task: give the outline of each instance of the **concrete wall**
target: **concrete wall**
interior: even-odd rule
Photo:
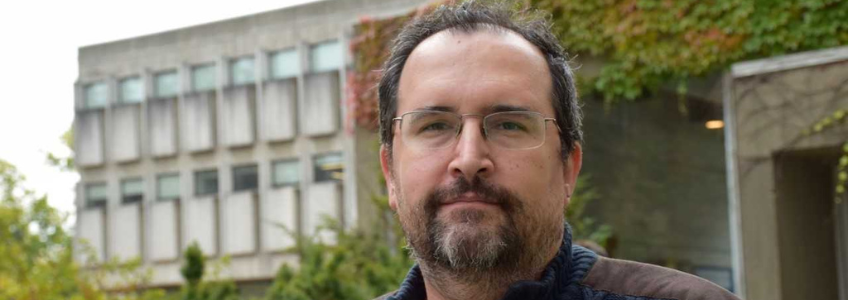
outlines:
[[[317,230],[323,225],[327,225],[322,221],[327,217],[338,220],[342,220],[341,207],[341,188],[337,182],[327,182],[325,183],[315,184],[311,189],[306,201],[302,202],[302,214],[305,226],[304,233],[308,236],[315,236],[322,241],[329,243],[334,243],[336,239],[335,233],[327,230]]]
[[[295,187],[286,187],[272,190],[262,204],[264,208],[261,212],[261,226],[263,235],[262,242],[262,249],[265,251],[279,251],[284,250],[295,245],[295,241],[291,233],[297,232],[298,228],[297,224],[298,208],[298,193]]]
[[[204,254],[215,256],[218,252],[218,224],[217,220],[218,216],[218,202],[216,196],[200,196],[186,199],[182,204],[184,208],[183,212],[184,220],[183,226],[185,234],[183,240],[182,249],[184,249],[193,242],[197,242]]]
[[[110,140],[111,158],[115,161],[121,163],[134,161],[140,158],[140,135],[141,107],[137,104],[128,104],[115,107],[112,112],[112,137]]]
[[[226,198],[224,204],[225,208],[224,212],[227,217],[227,224],[223,231],[225,243],[224,246],[224,252],[231,255],[241,255],[250,254],[256,251],[258,247],[257,209],[258,211],[256,195],[253,191],[241,191],[233,194]]]
[[[131,203],[133,204],[122,205],[116,208],[112,214],[109,214],[109,253],[110,257],[121,259],[129,259],[142,256],[142,232],[141,203]]]
[[[255,130],[257,118],[254,115],[255,107],[256,89],[252,86],[239,86],[228,88],[224,93],[224,106],[221,112],[225,126],[223,126],[226,145],[230,147],[250,146],[255,141]]]
[[[745,289],[743,296],[748,299],[791,299],[789,294],[784,294],[783,274],[796,271],[791,265],[780,263],[788,258],[782,250],[779,213],[782,207],[792,207],[785,203],[780,204],[776,176],[780,168],[776,166],[774,157],[784,152],[815,149],[837,149],[848,135],[848,126],[841,126],[820,135],[807,136],[804,132],[820,119],[832,114],[836,107],[848,107],[848,92],[844,88],[848,75],[848,48],[838,48],[736,64],[727,78],[728,83],[725,98],[729,126],[728,130],[732,136],[728,143],[731,183],[734,187],[731,191],[731,223],[736,236],[739,278]],[[803,260],[808,258],[794,257]]]
[[[584,128],[583,167],[581,174],[600,197],[587,205],[585,214],[612,226],[616,243],[610,250],[615,257],[669,266],[690,272],[699,267],[731,268],[723,141],[723,131],[706,129],[704,124],[707,118],[694,118],[696,107],[709,103],[697,103],[697,99],[690,99],[689,108],[693,115],[684,115],[678,109],[676,96],[660,96],[633,103],[620,103],[606,110],[599,101],[587,100],[584,106]]]
[[[94,257],[96,259],[104,260],[106,251],[105,246],[105,216],[103,208],[90,208],[88,209],[80,210],[78,213],[78,219],[77,230],[79,238],[87,242],[85,251],[80,252],[79,257],[85,261],[88,259],[88,250],[93,251]]]
[[[274,81],[269,81],[265,83],[263,91],[264,107],[263,111],[264,115],[265,140],[270,141],[287,141],[295,138],[296,132],[296,119],[297,85],[294,79]]]
[[[301,112],[300,127],[305,135],[317,136],[330,134],[338,130],[338,109],[340,97],[340,90],[338,73],[333,72],[323,72],[325,73],[310,74],[305,77],[305,99],[303,108]]]
[[[147,227],[151,229],[148,236],[150,241],[146,250],[149,251],[148,259],[152,261],[169,261],[177,259],[179,255],[180,218],[179,201],[159,201],[151,203],[152,209],[149,215]]]
[[[103,164],[105,160],[104,155],[103,110],[92,110],[77,113],[75,128],[75,150],[76,155],[75,160],[78,165],[82,167],[97,166]]]
[[[178,150],[177,133],[177,109],[175,99],[164,99],[162,100],[151,101],[148,103],[149,111],[149,127],[147,131],[150,136],[150,154],[154,157],[166,157],[176,155]]]
[[[216,95],[213,91],[186,95],[183,101],[183,108],[181,115],[184,121],[181,128],[183,128],[181,137],[183,148],[191,152],[200,152],[212,150],[215,146],[216,142],[216,118],[217,114],[216,103]]]

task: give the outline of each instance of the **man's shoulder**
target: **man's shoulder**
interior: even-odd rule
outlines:
[[[392,291],[392,292],[387,293],[372,300],[385,300],[389,298],[390,296],[394,295],[396,291]]]
[[[675,270],[658,266],[630,261],[599,257],[581,283],[582,285],[597,291],[622,295],[663,299],[695,300],[706,299],[739,299],[735,295],[713,283],[701,278]]]

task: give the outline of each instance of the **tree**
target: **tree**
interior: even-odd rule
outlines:
[[[204,281],[203,279],[206,271],[206,259],[197,243],[193,242],[184,252],[184,261],[180,271],[186,283],[182,288],[181,295],[181,299],[186,300],[238,300],[239,291],[234,282],[230,280]],[[229,260],[226,256],[224,259],[225,263]],[[214,278],[218,274],[212,274]]]

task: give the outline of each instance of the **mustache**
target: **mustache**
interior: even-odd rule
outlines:
[[[523,204],[516,195],[504,187],[498,186],[484,180],[480,177],[475,177],[470,181],[464,177],[460,176],[452,183],[449,186],[435,189],[426,199],[424,205],[424,209],[431,221],[434,217],[438,207],[452,199],[468,193],[473,193],[482,198],[485,202],[499,206],[507,213],[511,213],[519,211],[523,208]]]

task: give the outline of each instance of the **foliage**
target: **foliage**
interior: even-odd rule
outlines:
[[[239,300],[239,291],[235,284],[232,280],[219,280],[215,279],[208,281],[203,280],[206,270],[206,259],[203,254],[201,249],[197,243],[193,242],[184,252],[184,261],[180,271],[187,284],[182,287],[181,294],[181,299],[186,300]],[[216,272],[213,272],[212,277],[217,277]],[[228,258],[226,257],[223,260],[228,263]]]
[[[398,225],[376,226],[370,231],[358,229],[346,230],[339,223],[329,219],[325,219],[326,226],[321,230],[332,232],[335,236],[336,243],[325,243],[313,237],[297,236],[297,247],[292,250],[300,256],[300,266],[296,269],[286,264],[281,268],[266,295],[267,300],[314,300],[355,299],[367,300],[396,289],[414,262],[402,247],[406,243],[400,237],[393,244],[391,236],[398,237],[403,236]],[[374,223],[382,223],[391,220],[384,219]]]
[[[157,299],[163,295],[162,291],[153,289],[141,291],[150,274],[139,269],[141,260],[120,261],[115,259],[100,263],[96,268],[87,271],[74,260],[73,243],[71,235],[62,227],[65,217],[55,208],[49,205],[47,198],[23,187],[24,177],[18,173],[17,169],[6,161],[0,160],[0,188],[2,195],[0,202],[0,250],[0,299],[37,300],[64,299]],[[88,255],[90,261],[94,261],[95,253],[89,248],[81,247],[82,252]]]
[[[836,0],[713,0],[709,1],[687,0],[676,1],[626,0],[581,1],[576,0],[531,0],[532,6],[551,12],[555,32],[569,51],[607,58],[598,77],[590,81],[586,91],[600,93],[608,104],[623,99],[634,100],[649,91],[670,83],[676,84],[679,92],[685,92],[687,79],[723,69],[738,61],[843,45],[848,41],[848,23],[844,22],[848,12],[848,2]]]
[[[590,186],[591,182],[591,175],[583,175],[578,178],[577,183],[569,204],[565,211],[565,217],[571,227],[574,241],[583,240],[588,240],[596,243],[605,249],[608,245],[607,243],[613,232],[612,227],[606,224],[598,224],[594,218],[588,216],[584,216],[585,207],[590,202],[598,199],[599,195],[595,189]]]
[[[47,163],[52,166],[56,167],[63,171],[71,171],[75,170],[74,158],[73,151],[73,145],[74,135],[73,128],[69,128],[60,138],[62,142],[71,152],[70,154],[66,156],[53,153],[47,153]]]
[[[848,140],[846,140],[842,146],[841,153],[837,166],[837,181],[835,189],[835,201],[838,205],[848,193]],[[830,115],[823,118],[814,124],[811,128],[804,131],[805,136],[820,134],[832,130],[838,125],[848,123],[848,109],[838,109]]]

